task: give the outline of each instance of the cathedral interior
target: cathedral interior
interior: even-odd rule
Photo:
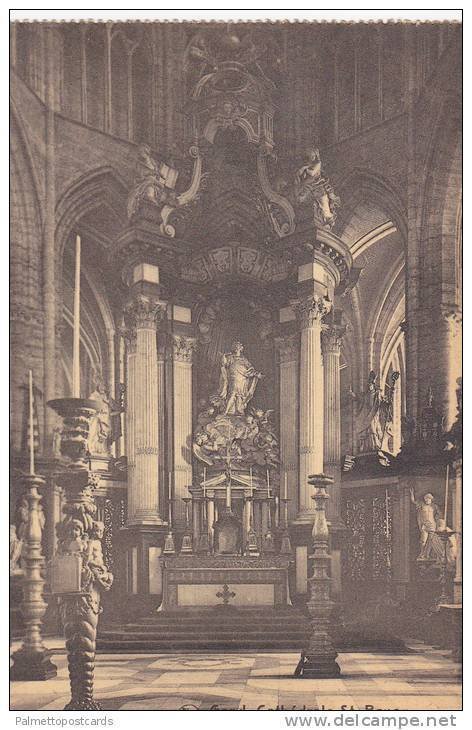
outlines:
[[[461,26],[452,24],[182,23],[15,23],[11,24],[10,467],[10,615],[13,652],[13,704],[18,709],[62,709],[68,692],[63,633],[70,644],[80,610],[96,644],[96,698],[108,709],[176,709],[187,702],[232,707],[301,702],[308,685],[270,689],[256,675],[283,674],[298,672],[326,678],[337,662],[352,677],[366,655],[383,656],[386,681],[371,692],[380,697],[395,694],[395,655],[421,678],[432,662],[438,673],[431,687],[400,692],[399,709],[459,709],[462,605],[461,156]],[[207,693],[155,684],[185,667],[207,685]],[[154,691],[122,687],[112,658],[121,657],[143,685],[154,670]],[[243,694],[225,695],[232,671]],[[24,689],[29,679],[39,679],[36,699]],[[346,679],[340,693],[358,698]],[[76,646],[76,667],[86,672]],[[314,668],[318,654],[325,674]]]

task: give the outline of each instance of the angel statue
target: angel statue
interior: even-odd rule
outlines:
[[[164,163],[158,162],[152,157],[150,147],[146,144],[141,144],[138,149],[138,159],[136,165],[135,185],[129,194],[127,210],[129,220],[133,217],[138,210],[143,200],[149,201],[157,206],[162,206],[166,204],[176,205],[176,196],[174,189],[178,176],[178,172]]]
[[[322,166],[319,149],[313,146],[306,151],[306,161],[297,171],[295,177],[295,196],[299,203],[312,202],[315,219],[315,224],[317,221],[317,213],[321,216],[323,223],[327,226],[331,228],[335,222],[336,216],[336,210],[340,204],[340,200],[334,191],[328,179],[323,176]]]
[[[227,415],[244,415],[248,404],[254,394],[259,379],[263,377],[262,373],[258,372],[243,354],[244,346],[239,341],[233,343],[231,353],[223,353],[221,364],[219,392],[217,398],[225,403],[223,413]]]
[[[358,417],[361,424],[367,424],[359,433],[359,448],[360,452],[382,451],[391,452],[392,431],[394,418],[393,413],[393,401],[396,382],[400,374],[395,370],[390,376],[390,380],[385,382],[383,394],[377,380],[377,375],[374,370],[369,372],[367,389],[361,398],[361,407]]]

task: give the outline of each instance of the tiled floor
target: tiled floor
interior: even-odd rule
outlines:
[[[357,653],[342,654],[338,659],[343,675],[337,679],[313,680],[294,678],[293,672],[299,658],[294,654],[256,654],[128,655],[98,655],[95,673],[95,696],[101,703],[104,710],[175,710],[187,705],[189,709],[291,709],[355,709],[418,710],[461,710],[460,666],[449,659],[448,653],[422,646],[413,646],[413,651],[406,655]],[[53,659],[58,668],[58,676],[45,682],[16,682],[11,684],[11,710],[61,710],[69,699],[68,673],[63,642],[58,639],[47,641],[48,646],[56,650]]]

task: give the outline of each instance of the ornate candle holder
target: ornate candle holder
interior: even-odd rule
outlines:
[[[173,501],[169,494],[168,520],[168,525],[169,527],[168,532],[165,538],[163,550],[163,555],[174,555],[176,551],[175,548],[175,544],[173,534],[172,511],[172,503]]]
[[[181,500],[185,503],[186,513],[186,521],[185,532],[182,539],[182,543],[180,553],[183,554],[193,554],[193,547],[192,534],[190,529],[189,512],[189,504],[191,501],[191,497],[186,497]]]
[[[288,502],[291,500],[288,498],[280,498],[280,500],[284,505],[283,516],[282,537],[281,542],[280,553],[284,555],[292,555],[292,548],[291,544],[289,531],[288,526]]]
[[[207,507],[209,499],[206,496],[202,498],[203,513],[202,518],[202,527],[198,542],[198,553],[201,554],[206,555],[210,554],[211,550],[209,532],[208,518],[208,514]]]
[[[329,541],[329,530],[326,518],[326,502],[329,497],[325,488],[333,483],[333,478],[323,474],[310,476],[307,481],[316,488],[313,497],[315,504],[315,514],[312,534],[313,541],[313,575],[309,578],[310,596],[307,606],[310,615],[311,633],[307,650],[303,652],[295,674],[305,678],[331,678],[340,675],[340,668],[336,661],[337,653],[334,648],[330,635],[332,611],[334,604],[330,597],[330,576],[329,572],[330,558],[328,545]]]
[[[100,704],[93,699],[93,682],[97,626],[100,612],[100,592],[111,588],[113,577],[103,560],[101,541],[104,527],[102,523],[95,520],[97,509],[93,498],[94,476],[89,472],[87,456],[87,442],[90,419],[96,411],[96,402],[87,399],[73,398],[62,398],[47,403],[64,419],[61,437],[62,464],[57,477],[57,484],[65,488],[66,502],[64,509],[64,518],[57,528],[59,540],[57,553],[51,562],[51,591],[58,595],[60,613],[65,633],[71,691],[71,701],[66,705],[65,710],[101,710]]]
[[[259,557],[259,547],[256,533],[254,529],[254,516],[253,512],[254,498],[253,496],[249,496],[245,499],[250,503],[250,513],[249,528],[247,536],[246,550],[245,551],[247,555],[255,557]]]
[[[41,549],[42,527],[42,511],[40,507],[41,496],[38,491],[38,487],[44,486],[45,482],[40,476],[32,474],[22,477],[26,487],[25,499],[28,503],[28,517],[22,554],[24,566],[23,587],[23,600],[21,604],[21,611],[25,625],[25,636],[21,648],[13,654],[13,665],[10,671],[10,680],[45,680],[57,676],[57,669],[50,659],[51,653],[43,644],[41,633],[41,625],[47,605],[43,599],[44,580],[41,573],[44,561]]]
[[[271,507],[272,497],[267,497],[266,499],[268,511],[268,520],[267,531],[263,538],[262,547],[262,552],[265,554],[271,554],[275,553],[275,546],[274,539],[272,531],[272,522]]]

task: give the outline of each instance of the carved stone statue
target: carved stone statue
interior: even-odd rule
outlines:
[[[318,221],[320,216],[323,223],[328,227],[332,227],[336,218],[336,211],[340,204],[340,200],[334,191],[328,179],[323,176],[322,166],[319,149],[313,146],[306,153],[306,158],[305,162],[297,171],[295,177],[295,197],[299,203],[312,202],[315,219],[315,225]]]
[[[377,382],[377,374],[372,370],[369,374],[367,389],[361,399],[361,405],[358,417],[361,427],[359,434],[359,449],[362,454],[375,451],[391,451],[389,442],[392,436],[393,414],[393,401],[395,384],[400,374],[396,371],[392,373],[390,381],[385,383],[383,394]]]
[[[413,487],[410,491],[411,502],[415,505],[417,513],[417,521],[420,534],[420,552],[416,560],[420,561],[438,557],[434,555],[435,549],[435,540],[431,537],[436,534],[440,511],[434,500],[434,496],[430,493],[425,494],[420,501],[416,500]]]
[[[21,573],[21,569],[19,563],[22,551],[23,543],[17,536],[16,529],[15,525],[10,525],[10,575],[13,575]]]
[[[99,582],[101,586],[107,589],[111,587],[113,580],[113,576],[108,570],[103,558],[102,541],[104,534],[104,523],[100,521],[95,521],[90,531],[90,538],[87,547],[87,567],[91,572],[95,580]]]
[[[197,426],[193,440],[193,453],[200,461],[209,466],[227,467],[230,462],[235,468],[247,468],[253,466],[258,466],[263,468],[274,467],[279,463],[279,454],[278,443],[271,420],[272,410],[263,410],[248,406],[254,394],[257,384],[262,376],[243,354],[243,345],[239,342],[234,342],[230,353],[224,353],[221,363],[219,391],[207,401],[202,402],[202,410],[198,413]]]
[[[225,353],[222,357],[220,379],[220,386],[218,394],[218,398],[225,402],[224,415],[244,415],[248,404],[254,394],[258,381],[263,375],[257,371],[243,354],[244,346],[239,342],[234,342],[231,353]]]
[[[111,444],[115,441],[118,434],[114,432],[113,425],[118,419],[114,418],[124,409],[122,403],[114,401],[108,394],[101,375],[95,375],[95,390],[90,394],[89,398],[97,403],[97,411],[91,419],[88,440],[88,449],[91,455],[109,455]]]
[[[177,180],[178,172],[162,162],[158,163],[152,158],[150,147],[145,144],[141,144],[138,149],[138,158],[136,166],[135,185],[128,197],[128,219],[132,218],[138,210],[142,202],[146,200],[157,206],[162,206],[166,204],[177,205],[175,193],[173,189]]]

